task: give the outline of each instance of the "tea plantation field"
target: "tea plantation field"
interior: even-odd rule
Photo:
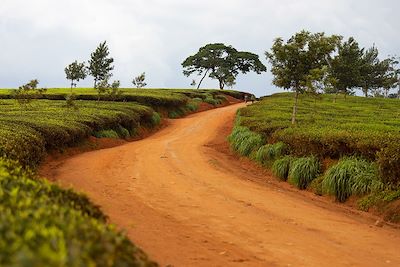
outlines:
[[[227,95],[242,98],[244,93],[232,91],[223,92],[216,90],[147,90],[125,89],[118,98],[110,98],[103,95],[99,97],[94,89],[73,89],[77,97],[72,106],[67,104],[66,98],[71,89],[48,89],[45,94],[36,96],[31,102],[22,104],[13,99],[12,90],[0,90],[0,266],[157,266],[121,232],[107,223],[107,218],[96,205],[92,204],[86,196],[59,187],[37,177],[30,169],[35,169],[49,151],[76,145],[90,136],[113,138],[128,138],[136,136],[141,128],[151,129],[159,124],[163,115],[175,118],[196,110],[202,102],[217,105],[226,102]]]
[[[337,200],[344,201],[352,195],[367,196],[371,194],[385,192],[395,192],[390,200],[396,199],[400,197],[398,189],[400,182],[400,100],[394,99],[353,97],[339,98],[335,103],[333,95],[322,95],[317,98],[305,95],[300,99],[296,126],[291,125],[291,115],[293,103],[293,95],[289,93],[282,93],[270,96],[255,104],[239,110],[236,125],[230,139],[233,149],[245,156],[249,156],[264,165],[271,167],[277,176],[292,183],[302,189],[310,188],[319,194],[330,194],[335,196]],[[360,205],[365,209],[374,203],[366,203],[361,201]],[[372,197],[364,201],[375,202],[383,198],[372,200]]]

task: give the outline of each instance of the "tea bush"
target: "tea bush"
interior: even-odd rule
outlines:
[[[106,218],[99,208],[91,203],[84,195],[77,194],[69,190],[65,190],[35,177],[31,173],[24,171],[14,162],[0,158],[0,266],[149,266],[155,266],[139,248],[132,244],[124,234],[116,230],[114,226],[106,224]]]

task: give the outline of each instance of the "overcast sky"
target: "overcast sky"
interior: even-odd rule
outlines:
[[[42,87],[66,87],[70,84],[65,78],[64,70],[65,66],[75,60],[87,61],[91,53],[101,41],[107,40],[111,54],[115,60],[114,79],[120,80],[123,87],[130,87],[133,76],[146,71],[148,87],[190,88],[191,79],[182,74],[181,62],[188,56],[196,52],[200,46],[213,42],[221,42],[232,45],[239,50],[249,51],[260,55],[261,60],[266,64],[264,52],[270,48],[274,39],[278,37],[288,38],[294,33],[304,29],[314,32],[323,31],[329,34],[340,34],[345,37],[354,36],[362,46],[371,46],[375,43],[383,56],[400,54],[400,1],[392,0],[206,0],[193,1],[172,0],[0,0],[0,88],[17,87],[31,79],[38,78]],[[238,76],[236,89],[254,92],[259,96],[281,91],[271,84],[272,78],[269,71],[261,75],[250,74]],[[209,88],[219,87],[217,81],[208,79],[203,85]],[[79,86],[91,86],[93,79],[89,78],[79,84]]]

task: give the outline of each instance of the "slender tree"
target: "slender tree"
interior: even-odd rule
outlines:
[[[198,84],[197,89],[199,89],[202,82],[207,75],[211,78],[218,80],[220,89],[224,89],[226,82],[235,78],[240,73],[244,74],[253,71],[259,74],[262,72],[266,71],[266,67],[260,62],[258,55],[248,52],[239,51],[231,46],[227,46],[221,43],[216,43],[212,44],[208,44],[200,48],[196,54],[186,58],[182,64],[184,69],[183,72],[185,76],[189,76],[194,73],[196,73],[202,77]]]
[[[309,78],[316,77],[319,69],[326,68],[327,63],[326,59],[331,57],[331,54],[336,48],[342,37],[336,35],[326,36],[322,33],[318,33],[312,34],[307,31],[301,31],[293,36],[286,42],[281,38],[276,38],[270,52],[266,52],[266,56],[272,65],[271,71],[274,76],[273,83],[277,86],[285,89],[294,91],[294,101],[292,117],[292,124],[295,124],[297,111],[298,99],[299,95],[305,92],[312,82]]]
[[[69,80],[71,80],[71,92],[72,94],[72,89],[75,85],[76,88],[76,83],[74,83],[75,81],[78,82],[81,80],[85,79],[87,75],[87,69],[84,62],[80,63],[79,63],[76,61],[74,61],[74,62],[68,65],[65,69],[66,78]]]
[[[107,76],[108,77],[112,76],[111,72],[114,68],[115,67],[111,64],[115,61],[114,60],[113,58],[109,57],[109,50],[106,41],[103,41],[105,42],[99,44],[99,45],[96,49],[91,55],[91,59],[89,61],[89,70],[90,74],[94,77],[94,86],[96,89],[97,83],[99,81],[105,80]]]
[[[144,71],[143,73],[139,75],[133,79],[132,83],[135,87],[139,89],[144,87],[148,84],[145,82],[146,76]]]

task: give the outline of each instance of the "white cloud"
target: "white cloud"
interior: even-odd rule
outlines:
[[[0,34],[1,38],[0,63],[0,87],[15,87],[32,78],[39,78],[43,86],[67,86],[64,76],[63,70],[66,65],[76,59],[85,61],[101,40],[107,40],[115,63],[114,78],[120,79],[123,86],[129,86],[133,76],[145,70],[148,77],[148,84],[154,87],[188,87],[190,79],[183,76],[180,64],[186,56],[197,51],[199,47],[209,42],[224,42],[242,50],[257,52],[265,63],[264,53],[271,45],[274,38],[280,36],[285,38],[302,29],[353,36],[364,46],[371,46],[374,42],[379,47],[383,55],[399,53],[400,41],[396,27],[400,24],[397,14],[400,4],[393,0],[380,1],[312,0],[295,1],[283,0],[230,0],[204,0],[200,1],[166,0],[32,0],[1,0],[0,11]],[[238,89],[253,91],[260,95],[270,93],[276,89],[271,85],[271,74],[258,75],[241,75],[238,80]],[[217,87],[216,81],[208,81],[204,84],[209,87]],[[90,85],[92,81],[86,80],[81,85]]]

